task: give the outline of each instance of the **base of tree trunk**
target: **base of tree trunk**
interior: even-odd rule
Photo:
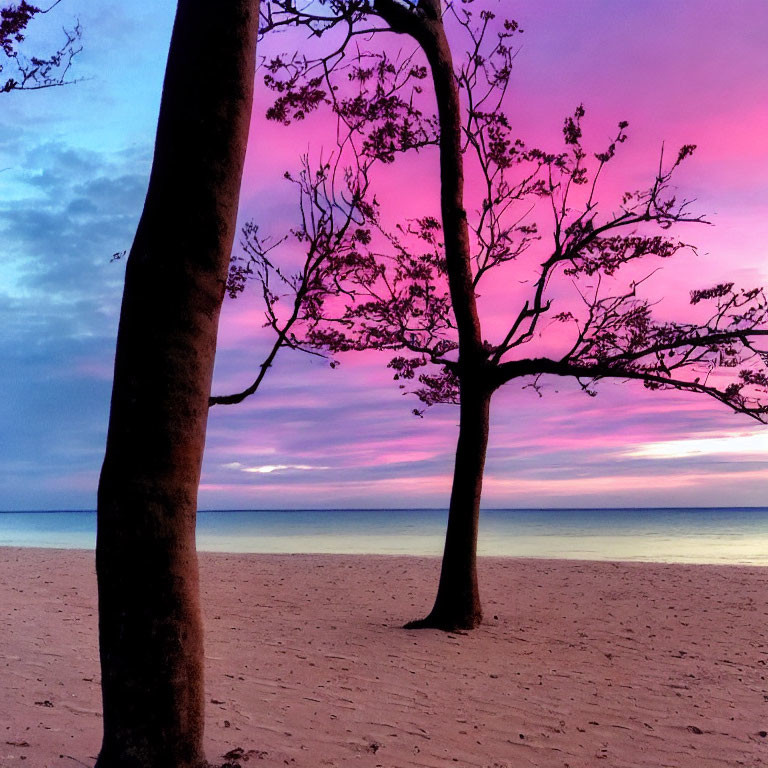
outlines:
[[[478,611],[459,617],[441,614],[433,612],[426,617],[406,623],[403,628],[408,630],[427,629],[436,629],[447,632],[466,630],[471,630],[476,628],[482,623],[482,613]]]
[[[158,764],[154,759],[150,759],[146,762],[132,760],[127,762],[122,759],[113,760],[99,756],[94,768],[135,768],[142,767],[153,768]],[[204,759],[203,760],[183,764],[184,768],[220,768],[220,764],[211,763]]]

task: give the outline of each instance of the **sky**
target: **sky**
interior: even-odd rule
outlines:
[[[72,72],[80,81],[64,88],[0,96],[0,509],[92,509],[104,447],[124,262],[110,260],[113,253],[129,249],[146,190],[163,73],[174,10],[173,2],[65,0],[28,31],[28,50],[47,50],[77,18],[83,26],[83,49]],[[713,224],[684,233],[699,255],[682,254],[654,277],[653,290],[667,299],[670,312],[679,311],[690,289],[729,279],[746,286],[768,284],[768,107],[767,6],[763,0],[650,0],[624,4],[613,0],[521,0],[501,4],[524,28],[514,66],[508,110],[516,132],[534,144],[557,141],[563,117],[583,102],[587,110],[584,135],[600,150],[619,120],[629,120],[630,132],[605,193],[636,186],[653,173],[661,146],[699,145],[675,182]],[[308,356],[284,353],[257,394],[243,405],[212,408],[200,492],[200,508],[446,507],[457,433],[457,409],[435,406],[421,420],[410,414],[417,401],[396,388],[384,357],[372,354],[343,357],[338,370]],[[511,384],[495,396],[483,499],[487,507],[758,506],[768,503],[768,434],[766,428],[700,396],[648,392],[637,384],[603,383],[594,399],[564,381],[547,386],[542,396]],[[290,225],[293,207],[282,173],[296,168],[300,152],[319,153],[326,133],[318,122],[287,128],[263,120],[268,97],[257,73],[255,104],[238,220],[258,219],[276,227]],[[216,394],[249,384],[270,340],[254,292],[224,304],[214,384]],[[382,200],[411,216],[435,211],[435,156],[425,153],[381,180]],[[264,56],[292,47],[297,39],[276,35],[259,49]],[[403,39],[392,38],[393,51],[404,47]]]

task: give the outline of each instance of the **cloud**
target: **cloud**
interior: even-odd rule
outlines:
[[[754,459],[768,456],[768,434],[764,428],[756,433],[739,433],[709,437],[701,437],[641,444],[625,452],[625,456],[652,459],[668,459],[713,456],[735,456],[741,459]]]
[[[123,270],[121,263],[109,263],[112,252],[129,247],[143,200],[148,164],[147,148],[116,153],[82,150],[60,141],[29,144],[15,159],[16,165],[4,175],[6,182],[0,202],[0,241],[2,245],[2,279],[0,283],[0,388],[0,420],[5,438],[0,442],[0,492],[3,498],[23,507],[93,506],[98,471],[103,453]]]
[[[268,474],[277,473],[282,473],[286,471],[309,471],[326,470],[330,467],[322,466],[316,466],[300,464],[280,464],[253,466],[246,466],[238,462],[230,462],[221,466],[226,469],[233,469],[248,473]]]

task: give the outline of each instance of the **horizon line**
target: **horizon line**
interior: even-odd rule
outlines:
[[[768,506],[751,505],[713,506],[690,505],[660,506],[610,506],[545,506],[539,507],[529,506],[509,507],[505,506],[481,507],[480,511],[626,511],[649,510],[659,511],[668,510],[768,510]],[[346,507],[261,507],[257,508],[249,507],[215,508],[198,509],[196,513],[225,512],[320,512],[335,511],[339,512],[352,511],[448,511],[448,506],[428,507],[404,506],[400,507],[388,506],[366,507],[356,506]],[[98,512],[95,508],[68,508],[64,509],[0,509],[0,514],[26,514],[47,513]]]

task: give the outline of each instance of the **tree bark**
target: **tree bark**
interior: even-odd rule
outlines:
[[[460,394],[460,424],[445,544],[436,599],[430,614],[425,618],[405,624],[407,629],[435,628],[447,631],[475,629],[482,622],[482,611],[477,578],[477,546],[481,492],[489,430],[489,415],[492,390],[479,384],[464,384]]]
[[[203,646],[195,539],[196,508],[218,324],[235,228],[240,185],[251,110],[259,0],[228,0],[213,6],[206,0],[179,0],[165,75],[152,171],[145,205],[128,261],[118,336],[107,447],[98,490],[97,567],[104,731],[97,768],[199,768],[206,765],[202,744],[204,719]]]

